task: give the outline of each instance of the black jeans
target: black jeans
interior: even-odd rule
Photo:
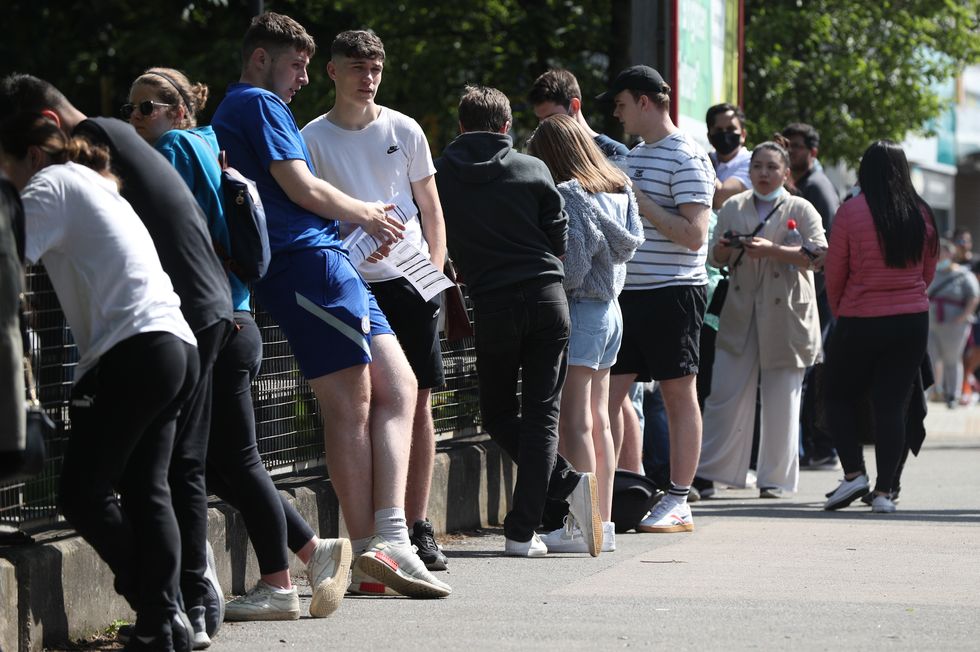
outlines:
[[[566,296],[560,282],[535,280],[473,297],[477,362],[481,413],[484,427],[495,441],[517,464],[518,470],[511,511],[507,514],[504,524],[505,537],[517,541],[528,541],[541,521],[546,498],[563,499],[573,491],[581,477],[557,452],[560,395],[567,369],[567,347],[570,325]],[[518,379],[522,382],[518,400]]]
[[[875,431],[877,471],[875,491],[890,492],[905,451],[905,416],[915,377],[925,354],[928,334],[928,313],[910,314],[870,318],[840,317],[827,345],[825,404],[829,429],[833,433],[837,450],[845,473],[865,471],[862,446],[858,425],[869,393]]]
[[[211,413],[212,370],[218,354],[233,328],[232,322],[222,320],[196,332],[200,370],[197,382],[178,418],[169,478],[175,513],[180,527],[181,547],[181,562],[180,585],[186,609],[203,605],[209,586],[204,576],[206,567],[207,517],[207,493],[205,477],[205,463],[208,447]]]
[[[63,515],[109,566],[115,575],[115,590],[125,597],[139,617],[141,632],[156,633],[169,629],[169,616],[177,610],[177,588],[180,554],[180,537],[167,478],[175,435],[177,415],[198,377],[198,357],[195,348],[169,333],[153,332],[137,335],[120,342],[101,357],[97,366],[84,375],[72,389],[70,416],[72,427],[60,477],[60,503]]]
[[[262,342],[260,332],[249,312],[235,312],[236,329],[220,352],[213,369],[211,431],[207,457],[207,486],[223,500],[240,511],[257,558],[261,575],[270,574],[288,569],[287,546],[295,552],[304,546],[315,534],[311,528],[290,503],[279,494],[261,460],[256,443],[255,417],[251,393],[251,382],[259,371],[262,359]]]

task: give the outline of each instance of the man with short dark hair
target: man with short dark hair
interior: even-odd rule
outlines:
[[[545,72],[535,80],[527,97],[537,118],[541,120],[556,114],[565,114],[574,118],[578,124],[590,134],[601,151],[609,158],[624,157],[629,151],[626,146],[611,138],[592,129],[585,117],[582,107],[582,94],[577,79],[570,71],[563,69],[553,69]]]
[[[109,147],[113,170],[121,179],[121,192],[147,228],[162,263],[181,301],[181,311],[197,338],[200,377],[179,416],[169,473],[170,492],[179,528],[180,589],[198,641],[201,645],[219,626],[218,610],[223,608],[223,597],[206,565],[207,525],[207,494],[205,482],[205,463],[210,423],[211,370],[219,351],[232,327],[232,304],[227,277],[213,249],[204,214],[189,189],[175,169],[127,123],[113,118],[88,118],[49,82],[29,75],[13,74],[0,81],[0,120],[19,112],[40,113],[57,124],[66,132]],[[95,523],[72,523],[116,572],[118,591],[131,602],[138,589],[130,570],[131,558],[122,551],[133,542],[120,539],[119,532]],[[98,451],[79,446],[85,453],[72,457],[77,463],[62,470],[62,477],[75,477],[69,486],[96,486],[84,479],[99,469]],[[87,411],[95,409],[85,395],[72,398],[73,420],[86,418]],[[165,532],[151,542],[153,546],[169,546]],[[137,622],[136,636],[150,634]]]
[[[562,283],[564,272],[560,257],[566,252],[567,220],[561,197],[544,162],[513,150],[510,136],[511,110],[506,96],[497,89],[469,85],[459,104],[460,135],[445,148],[443,157],[436,161],[436,180],[446,220],[448,247],[469,289],[474,305],[480,405],[484,428],[519,466],[512,506],[504,521],[505,555],[535,558],[547,554],[547,548],[535,531],[541,521],[546,498],[568,501],[570,514],[582,529],[590,555],[598,555],[603,542],[594,473],[577,474],[557,452],[559,399],[567,368],[566,349],[570,331],[568,307]],[[522,381],[518,401],[518,378]]]
[[[729,103],[722,103],[710,107],[705,115],[708,132],[708,139],[714,149],[709,155],[716,172],[715,189],[712,206],[716,210],[731,197],[752,187],[749,172],[751,153],[745,146],[746,137],[745,116],[741,109]]]
[[[619,299],[624,321],[623,343],[611,376],[610,407],[615,410],[622,402],[633,381],[659,380],[668,416],[670,449],[671,488],[638,529],[649,532],[692,532],[693,522],[687,500],[699,459],[701,439],[701,418],[694,386],[699,362],[699,336],[705,308],[707,233],[715,176],[707,156],[695,142],[678,130],[669,116],[670,88],[657,71],[641,64],[621,71],[601,100],[615,103],[614,113],[628,133],[642,137],[644,142],[630,151],[626,163],[645,228],[646,241],[627,265],[627,281]]]
[[[331,57],[326,70],[336,87],[336,100],[331,110],[310,122],[301,131],[317,175],[354,199],[396,201],[405,221],[404,241],[399,247],[414,246],[440,271],[446,262],[445,227],[434,177],[435,170],[424,132],[414,119],[375,102],[385,63],[384,45],[378,35],[366,30],[348,30],[337,35],[331,47]],[[447,559],[437,546],[427,511],[435,454],[435,435],[431,405],[431,391],[444,383],[438,323],[441,302],[438,294],[427,301],[393,263],[364,261],[356,269],[368,283],[404,351],[419,386],[414,406],[405,509],[413,545],[429,570],[446,570]],[[353,574],[351,591],[375,594],[380,587],[376,580],[363,581],[359,573]],[[343,223],[340,233],[345,236],[354,228]]]
[[[829,241],[832,221],[840,204],[839,196],[832,183],[817,162],[820,138],[815,128],[805,123],[792,123],[783,129],[782,136],[787,139],[792,180],[797,189],[818,211]],[[834,447],[833,437],[825,428],[818,403],[821,392],[818,388],[823,381],[823,368],[821,364],[813,366],[807,375],[802,402],[802,443],[804,452],[800,462],[801,469],[819,470],[839,468],[839,462]],[[818,311],[821,327],[825,332],[832,320],[825,287],[825,278],[822,271],[816,271],[814,277]]]
[[[268,12],[254,19],[245,37],[240,81],[230,86],[213,119],[214,130],[232,165],[257,183],[266,210],[272,259],[267,275],[255,285],[257,299],[284,331],[300,368],[322,407],[327,466],[357,558],[355,567],[398,593],[412,597],[446,597],[452,589],[429,573],[411,548],[404,513],[405,490],[416,383],[405,356],[373,295],[357,273],[340,241],[338,220],[352,222],[369,234],[389,243],[402,236],[403,226],[386,212],[394,206],[356,200],[314,175],[309,153],[287,104],[308,81],[307,67],[316,45],[303,27],[290,17]],[[331,570],[331,582],[345,581],[347,569],[340,554]]]

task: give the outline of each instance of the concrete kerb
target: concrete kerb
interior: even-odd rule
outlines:
[[[51,528],[34,534],[34,544],[0,548],[0,652],[39,652],[45,647],[62,646],[70,641],[84,639],[104,630],[115,621],[134,617],[126,602],[113,589],[112,574],[93,549],[71,530]],[[428,514],[437,533],[500,525],[506,512],[515,475],[513,465],[486,436],[445,443],[437,454]],[[209,511],[209,540],[214,550],[218,578],[226,594],[240,594],[255,584],[260,574],[241,515],[228,505],[215,502]],[[276,480],[280,491],[323,538],[347,535],[331,484],[321,476],[303,475]],[[292,554],[289,567],[295,575],[305,574],[305,566]]]

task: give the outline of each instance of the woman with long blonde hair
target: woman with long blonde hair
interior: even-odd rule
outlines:
[[[615,550],[614,528],[611,518],[612,490],[617,460],[617,447],[613,441],[608,410],[610,369],[615,361],[622,338],[622,319],[616,299],[625,282],[625,265],[643,241],[643,231],[633,194],[625,175],[606,159],[589,135],[569,116],[558,114],[543,120],[528,143],[529,153],[543,160],[551,172],[564,201],[569,220],[568,247],[564,258],[565,276],[563,283],[568,299],[571,326],[568,373],[562,393],[559,422],[559,452],[580,472],[594,471],[597,475],[600,514],[603,522],[603,551]],[[568,515],[565,526],[542,537],[550,552],[586,551],[585,541],[577,523]]]

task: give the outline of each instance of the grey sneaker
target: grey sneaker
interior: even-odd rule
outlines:
[[[449,585],[437,579],[427,570],[411,545],[404,544],[400,545],[389,542],[375,536],[366,552],[357,559],[357,568],[402,595],[417,598],[436,598],[447,597],[453,591]]]
[[[314,592],[310,607],[310,615],[317,618],[327,617],[338,608],[348,586],[348,573],[351,563],[352,552],[349,539],[320,539],[308,564],[308,577]]]
[[[225,611],[225,616],[228,621],[270,621],[293,620],[298,619],[300,614],[298,594],[295,585],[289,592],[283,592],[260,580],[253,589],[244,595],[234,599],[227,603]]]
[[[223,592],[217,578],[214,553],[210,540],[206,544],[206,555],[207,563],[204,576],[209,585],[209,589],[205,596],[205,611],[204,616],[205,632],[209,638],[216,635],[225,617],[225,601]]]
[[[603,534],[602,523],[598,509],[597,481],[594,473],[588,472],[582,474],[580,480],[573,491],[566,499],[569,504],[569,512],[581,529],[589,554],[594,557],[598,555],[602,547]]]
[[[193,634],[192,645],[192,650],[200,650],[207,649],[211,644],[211,640],[206,630],[206,606],[191,607],[187,612],[187,617],[191,624]]]
[[[873,513],[894,513],[896,510],[896,506],[890,495],[881,494],[873,497],[871,508]]]

